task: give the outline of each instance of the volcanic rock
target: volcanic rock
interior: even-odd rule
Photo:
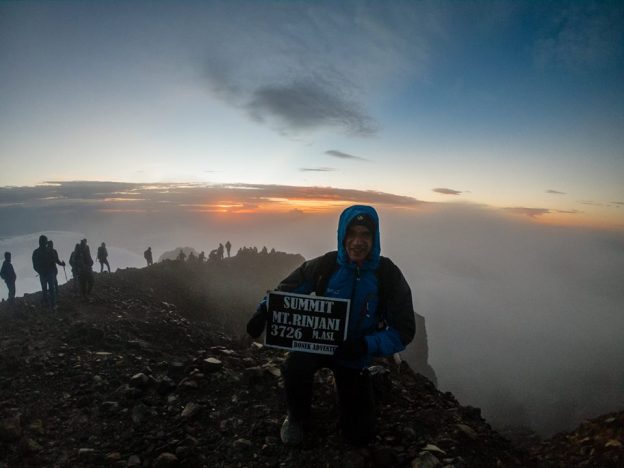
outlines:
[[[323,467],[429,467],[446,465],[459,467],[530,466],[577,466],[589,460],[596,466],[622,465],[622,412],[589,423],[578,431],[543,443],[527,455],[491,429],[477,408],[462,407],[450,393],[439,392],[431,381],[405,364],[380,359],[373,375],[378,403],[377,436],[367,449],[355,450],[344,442],[336,429],[337,411],[333,376],[327,369],[316,374],[309,433],[301,449],[282,446],[278,434],[286,411],[280,370],[286,353],[244,340],[244,319],[232,317],[230,305],[242,300],[239,288],[231,285],[254,284],[257,301],[269,284],[274,284],[302,260],[285,258],[279,271],[280,256],[268,266],[249,264],[235,257],[230,261],[196,264],[168,262],[145,269],[128,269],[97,276],[93,299],[87,303],[73,293],[71,284],[60,286],[59,309],[53,314],[40,307],[40,293],[17,299],[13,307],[0,303],[0,466],[58,466],[65,467],[122,466]],[[255,307],[246,303],[247,316]],[[220,291],[209,289],[220,282]]]

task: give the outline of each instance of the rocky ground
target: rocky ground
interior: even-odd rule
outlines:
[[[376,388],[380,400],[378,437],[368,449],[355,449],[343,443],[335,428],[336,412],[331,372],[318,373],[312,428],[304,447],[293,449],[282,446],[278,433],[285,411],[279,367],[285,354],[242,338],[210,321],[210,312],[196,309],[205,306],[189,299],[173,279],[189,274],[174,262],[144,269],[97,275],[94,296],[87,302],[74,295],[69,284],[61,287],[60,306],[54,313],[41,307],[39,293],[20,298],[15,306],[0,305],[0,466],[90,467],[94,466],[143,467],[187,466],[192,467],[421,467],[554,466],[615,466],[608,463],[621,461],[622,413],[602,422],[613,430],[595,443],[596,428],[579,433],[578,439],[554,438],[534,449],[531,458],[494,431],[481,417],[479,409],[460,406],[451,394],[439,392],[428,380],[405,366],[386,363],[377,369]],[[596,464],[584,464],[597,453]],[[594,442],[601,450],[591,452]]]
[[[531,455],[534,461],[542,466],[567,467],[571,466],[594,467],[624,467],[624,411],[618,411],[582,423],[575,431],[559,434],[531,448]]]

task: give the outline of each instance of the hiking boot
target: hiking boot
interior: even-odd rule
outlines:
[[[304,432],[303,425],[292,420],[287,416],[283,423],[280,431],[280,435],[282,442],[286,445],[295,446],[300,445],[303,441],[304,436]]]

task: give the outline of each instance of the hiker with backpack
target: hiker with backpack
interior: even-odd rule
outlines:
[[[55,258],[53,252],[48,246],[48,238],[44,235],[40,235],[39,240],[39,247],[33,251],[32,258],[33,267],[39,277],[42,290],[42,304],[48,306],[52,309],[56,309],[56,288],[55,284],[56,272]]]
[[[110,267],[107,257],[108,259],[108,254],[107,250],[106,245],[103,241],[100,247],[98,247],[97,254],[97,260],[99,261],[100,265],[100,273],[104,272],[103,271],[104,265],[106,265],[109,274],[110,272]]]
[[[230,258],[231,244],[229,240],[228,240],[225,245],[225,250],[226,248],[228,258]]]
[[[15,300],[16,289],[15,285],[17,277],[15,271],[11,262],[11,252],[5,252],[4,257],[5,259],[0,270],[0,276],[5,282],[7,286],[8,290],[8,304],[14,304]]]
[[[278,285],[276,290],[295,293],[347,299],[351,301],[346,340],[330,355],[291,351],[282,367],[288,412],[280,432],[282,442],[288,445],[298,445],[302,443],[309,425],[313,378],[317,370],[327,367],[333,371],[338,395],[339,413],[339,426],[346,442],[359,446],[367,445],[375,437],[375,406],[372,382],[367,369],[371,364],[373,357],[389,356],[402,351],[413,338],[415,331],[415,321],[410,288],[398,267],[387,258],[380,255],[379,221],[375,209],[369,206],[355,205],[344,210],[339,219],[338,232],[338,250],[305,262]],[[261,335],[265,327],[268,312],[266,296],[247,325],[247,332],[255,339]]]
[[[144,257],[147,263],[147,265],[148,267],[152,265],[153,265],[153,259],[151,247],[150,245],[145,252],[144,250]]]
[[[58,270],[57,265],[65,267],[66,263],[60,260],[58,253],[56,249],[54,249],[54,244],[52,240],[48,240],[47,246],[50,251],[52,256],[54,260],[54,295],[57,299],[59,293],[58,280]]]
[[[80,271],[80,264],[79,266],[80,254],[81,248],[79,243],[76,243],[74,249],[70,255],[69,262],[71,269],[72,276],[73,280],[72,288],[75,293],[79,290],[79,285],[80,277],[79,279]]]
[[[94,263],[90,251],[90,249],[87,243],[87,239],[82,239],[79,245],[75,261],[77,267],[80,286],[81,295],[83,299],[87,299],[91,292],[94,285],[94,276],[92,268]]]

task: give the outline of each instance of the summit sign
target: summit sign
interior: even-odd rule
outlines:
[[[267,307],[268,311],[267,324],[265,336],[265,344],[271,347],[320,354],[332,355],[339,344],[346,339],[350,300],[344,299],[280,292],[269,292]]]

